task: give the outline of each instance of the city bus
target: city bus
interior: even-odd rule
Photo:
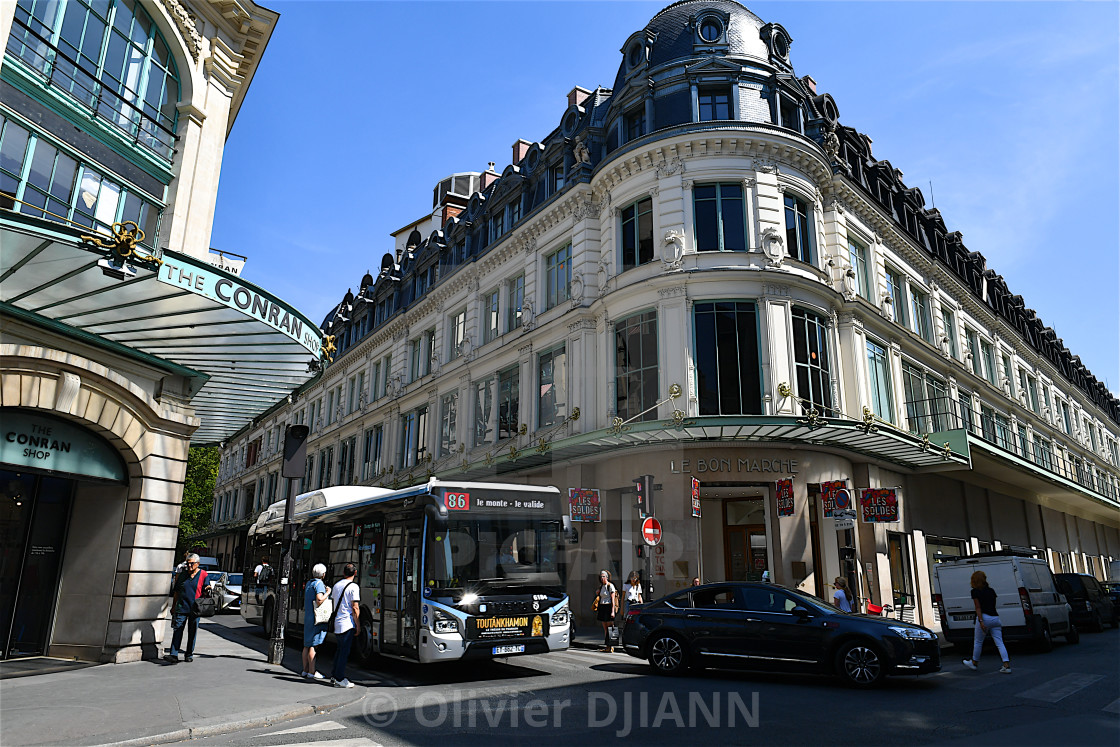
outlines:
[[[327,586],[342,578],[344,564],[355,563],[360,590],[359,625],[352,651],[365,661],[377,655],[424,663],[544,653],[568,649],[572,618],[567,593],[563,543],[571,528],[557,487],[431,480],[423,484],[398,490],[357,486],[335,486],[294,497],[294,520],[298,525],[289,590],[288,628],[303,630],[304,587],[315,564],[322,563],[328,568]],[[280,569],[285,504],[281,501],[270,505],[248,530],[247,559],[255,564],[266,556],[274,568]],[[278,573],[264,583],[243,585],[241,612],[246,621],[263,625],[267,635],[275,621],[277,588],[284,588]]]

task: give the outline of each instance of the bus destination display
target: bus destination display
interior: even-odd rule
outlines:
[[[553,512],[553,496],[529,494],[497,494],[487,491],[482,492],[472,491],[448,491],[443,494],[443,504],[450,511],[515,512],[527,512],[536,514]]]

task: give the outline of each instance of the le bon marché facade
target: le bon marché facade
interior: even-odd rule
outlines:
[[[729,0],[687,0],[666,8],[624,42],[613,87],[572,90],[555,130],[536,143],[518,139],[505,169],[453,174],[434,188],[431,212],[398,230],[376,277],[367,274],[322,322],[338,350],[316,379],[230,439],[223,449],[213,522],[233,563],[255,513],[284,495],[278,467],[284,425],[303,422],[312,428],[306,471],[295,492],[336,484],[406,485],[434,475],[456,479],[511,480],[598,491],[598,501],[567,551],[573,609],[588,622],[598,570],[647,572],[657,595],[702,579],[769,579],[830,597],[833,577],[847,574],[865,601],[896,606],[902,615],[936,627],[929,569],[941,557],[1009,547],[1037,549],[1056,569],[1101,573],[1120,552],[1117,445],[1120,403],[985,261],[889,163],[872,155],[869,138],[841,123],[837,102],[792,67],[790,32]],[[665,530],[663,543],[643,557],[633,478],[654,475],[654,512]],[[859,509],[854,529],[837,529],[835,488],[844,488]]]

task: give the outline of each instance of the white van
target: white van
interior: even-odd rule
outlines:
[[[1044,560],[1016,551],[1005,550],[948,559],[934,566],[934,602],[938,605],[944,635],[952,643],[966,647],[972,646],[974,632],[975,607],[971,595],[971,576],[976,571],[983,571],[987,576],[988,585],[997,593],[997,611],[1001,620],[1004,640],[1027,640],[1035,642],[1044,650],[1051,649],[1053,636],[1064,635],[1069,643],[1076,643],[1080,636],[1071,621],[1069,607],[1057,588],[1052,573]]]

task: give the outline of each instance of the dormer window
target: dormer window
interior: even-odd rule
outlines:
[[[732,119],[731,112],[731,96],[729,87],[702,89],[698,92],[698,113],[699,121],[709,121],[728,120]]]
[[[719,41],[723,34],[723,25],[719,19],[713,16],[708,16],[700,21],[698,32],[701,40],[707,43],[715,43]]]
[[[794,100],[784,95],[779,95],[779,113],[781,126],[798,132],[802,132],[801,123],[800,109]]]
[[[631,45],[627,52],[627,65],[632,69],[640,65],[643,60],[643,51],[641,45],[637,43]]]
[[[768,48],[771,61],[780,63],[784,66],[789,66],[789,52],[792,39],[786,30],[779,24],[768,23],[760,29],[760,36]]]
[[[629,142],[638,138],[644,134],[644,130],[645,114],[644,107],[638,107],[627,112],[624,117],[625,135],[625,141]]]

